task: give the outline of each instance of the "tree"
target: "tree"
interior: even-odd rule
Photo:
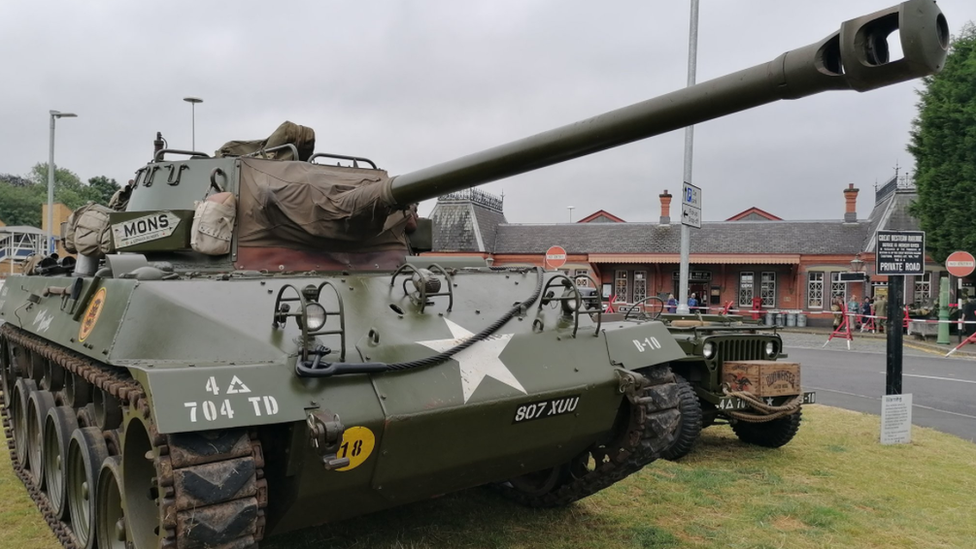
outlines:
[[[15,176],[0,174],[0,220],[9,225],[27,225],[37,227],[41,227],[42,205],[47,203],[48,167],[46,163],[37,163],[26,177]],[[54,194],[55,202],[63,203],[71,210],[91,201],[106,205],[119,186],[115,180],[102,176],[92,177],[86,185],[73,171],[58,167],[55,172],[55,185]]]
[[[0,182],[4,182],[17,187],[23,187],[28,186],[34,183],[30,180],[24,177],[8,174],[0,174]]]
[[[99,196],[95,201],[106,206],[114,194],[114,193],[121,188],[114,178],[110,179],[104,176],[97,176],[89,179],[88,184],[89,188],[98,192]]]
[[[77,174],[64,168],[56,168],[55,175],[54,197],[55,201],[65,204],[69,209],[74,209],[90,201],[101,202],[101,192],[84,184]],[[34,188],[42,193],[45,202],[48,182],[48,167],[46,163],[38,163],[33,167],[29,178],[35,183]]]
[[[919,92],[919,115],[913,122],[908,150],[915,158],[915,179],[918,195],[910,210],[926,233],[927,252],[940,263],[953,251],[960,250],[976,253],[976,232],[972,229],[976,216],[976,26],[969,22],[954,41],[942,72],[924,79],[925,88]]]
[[[0,219],[8,226],[26,225],[40,228],[41,220],[41,213],[40,204],[31,186],[17,186],[4,181],[0,181]]]

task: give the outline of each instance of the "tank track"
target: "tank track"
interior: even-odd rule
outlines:
[[[91,384],[94,390],[101,390],[118,400],[120,406],[140,415],[145,420],[152,448],[151,452],[155,471],[154,490],[160,509],[161,547],[165,549],[189,549],[199,547],[215,549],[256,549],[264,533],[264,509],[267,504],[267,484],[263,477],[264,460],[260,441],[244,430],[161,435],[156,432],[145,391],[126,371],[101,364],[15,328],[8,323],[0,327],[0,339],[41,356]],[[3,390],[0,394],[0,410],[13,468],[52,531],[65,549],[81,549],[69,523],[62,521],[53,513],[50,502],[24,464],[19,462],[14,451],[14,430]],[[121,456],[120,428],[103,431],[110,456]],[[92,421],[86,409],[77,409],[80,428]],[[63,406],[63,397],[58,393],[55,404]]]
[[[543,493],[528,493],[517,488],[511,482],[493,485],[506,497],[529,507],[551,507],[564,506],[602,490],[638,471],[661,456],[673,443],[680,417],[679,407],[679,386],[669,367],[665,365],[643,369],[639,372],[622,372],[622,387],[630,404],[618,435],[614,440],[599,448],[588,451],[574,461],[553,470],[559,477],[550,491]],[[592,463],[581,463],[582,459]]]

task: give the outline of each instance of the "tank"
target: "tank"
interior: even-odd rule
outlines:
[[[932,1],[915,0],[846,22],[829,37],[752,68],[521,140],[393,178],[362,157],[313,154],[307,129],[284,128],[284,143],[233,144],[217,155],[160,149],[107,208],[90,205],[74,213],[66,228],[65,244],[78,251],[77,264],[45,257],[33,275],[9,279],[0,292],[0,363],[3,419],[14,469],[64,547],[252,548],[274,534],[340,520],[474,486],[492,485],[517,503],[533,506],[563,506],[607,487],[655,460],[672,444],[680,421],[678,385],[670,367],[688,356],[663,322],[646,319],[613,320],[589,314],[573,281],[561,274],[526,268],[494,268],[479,260],[449,260],[421,255],[426,223],[413,215],[412,204],[781,99],[794,99],[828,90],[867,90],[933,73],[944,63],[948,36],[946,20]],[[898,29],[905,58],[888,62],[885,37]],[[342,166],[317,164],[324,157]]]

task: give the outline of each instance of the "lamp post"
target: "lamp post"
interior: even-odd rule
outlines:
[[[73,113],[64,113],[54,110],[50,110],[49,162],[48,165],[48,194],[47,229],[46,233],[47,241],[47,249],[48,253],[54,252],[53,227],[53,222],[54,218],[53,213],[54,198],[55,172],[56,169],[54,161],[56,119],[78,117]]]
[[[567,208],[569,212],[569,222],[572,223],[572,212],[575,207],[573,206],[567,206]]]
[[[191,150],[196,151],[195,142],[195,105],[204,101],[200,98],[194,97],[186,97],[182,99],[191,104]]]
[[[865,263],[861,258],[860,251],[854,255],[856,256],[850,261],[852,272],[859,273],[864,269]],[[861,292],[862,296],[867,297],[868,295],[867,282],[862,280],[862,288]],[[852,317],[852,323],[854,318]]]
[[[690,267],[690,227],[682,223],[680,230],[679,289],[678,304],[676,310],[677,314],[689,314],[688,298]],[[696,80],[699,9],[699,0],[691,0],[691,11],[690,16],[687,87],[695,86]],[[683,181],[688,184],[692,184],[694,126],[685,126]]]

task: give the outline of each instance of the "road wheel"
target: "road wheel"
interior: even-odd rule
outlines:
[[[66,487],[65,468],[68,449],[72,434],[78,427],[74,410],[65,406],[50,409],[46,419],[44,433],[44,475],[47,488],[46,489],[52,512],[58,519],[67,519]]]
[[[33,380],[22,378],[16,381],[11,399],[10,410],[14,441],[14,454],[21,466],[29,468],[28,456],[27,411],[28,400],[31,394],[37,390],[36,384]]]
[[[96,494],[96,507],[97,511],[95,535],[98,549],[128,549],[129,545],[127,541],[128,537],[126,522],[122,505],[122,500],[120,464],[121,460],[120,456],[113,456],[105,460],[100,472]]]
[[[688,454],[699,437],[702,429],[702,413],[701,406],[693,388],[687,380],[676,373],[675,378],[678,385],[680,419],[673,444],[663,451],[661,458],[669,460],[677,460]]]
[[[122,478],[118,480],[128,519],[127,538],[135,549],[148,549],[162,546],[162,538],[168,534],[163,527],[161,520],[163,513],[160,507],[165,495],[160,493],[158,474],[153,461],[155,454],[148,426],[141,421],[141,417],[136,416],[130,419],[125,427],[121,454],[123,466]],[[170,526],[175,520],[174,516]]]
[[[49,410],[55,406],[54,395],[50,391],[40,390],[32,392],[27,404],[27,452],[31,471],[39,488],[45,487],[44,449],[43,442],[44,427]]]
[[[90,402],[93,389],[90,383],[77,374],[68,372],[64,377],[64,384],[62,390],[63,399],[65,405],[75,408],[82,408]]]
[[[78,547],[86,549],[94,549],[95,545],[96,487],[102,465],[109,455],[101,432],[96,426],[78,429],[73,433],[69,446],[66,473],[67,477],[66,490],[72,529],[78,541]]]
[[[797,433],[801,420],[801,410],[793,414],[767,422],[757,423],[736,420],[730,425],[740,440],[747,443],[770,448],[778,448],[790,442]]]

